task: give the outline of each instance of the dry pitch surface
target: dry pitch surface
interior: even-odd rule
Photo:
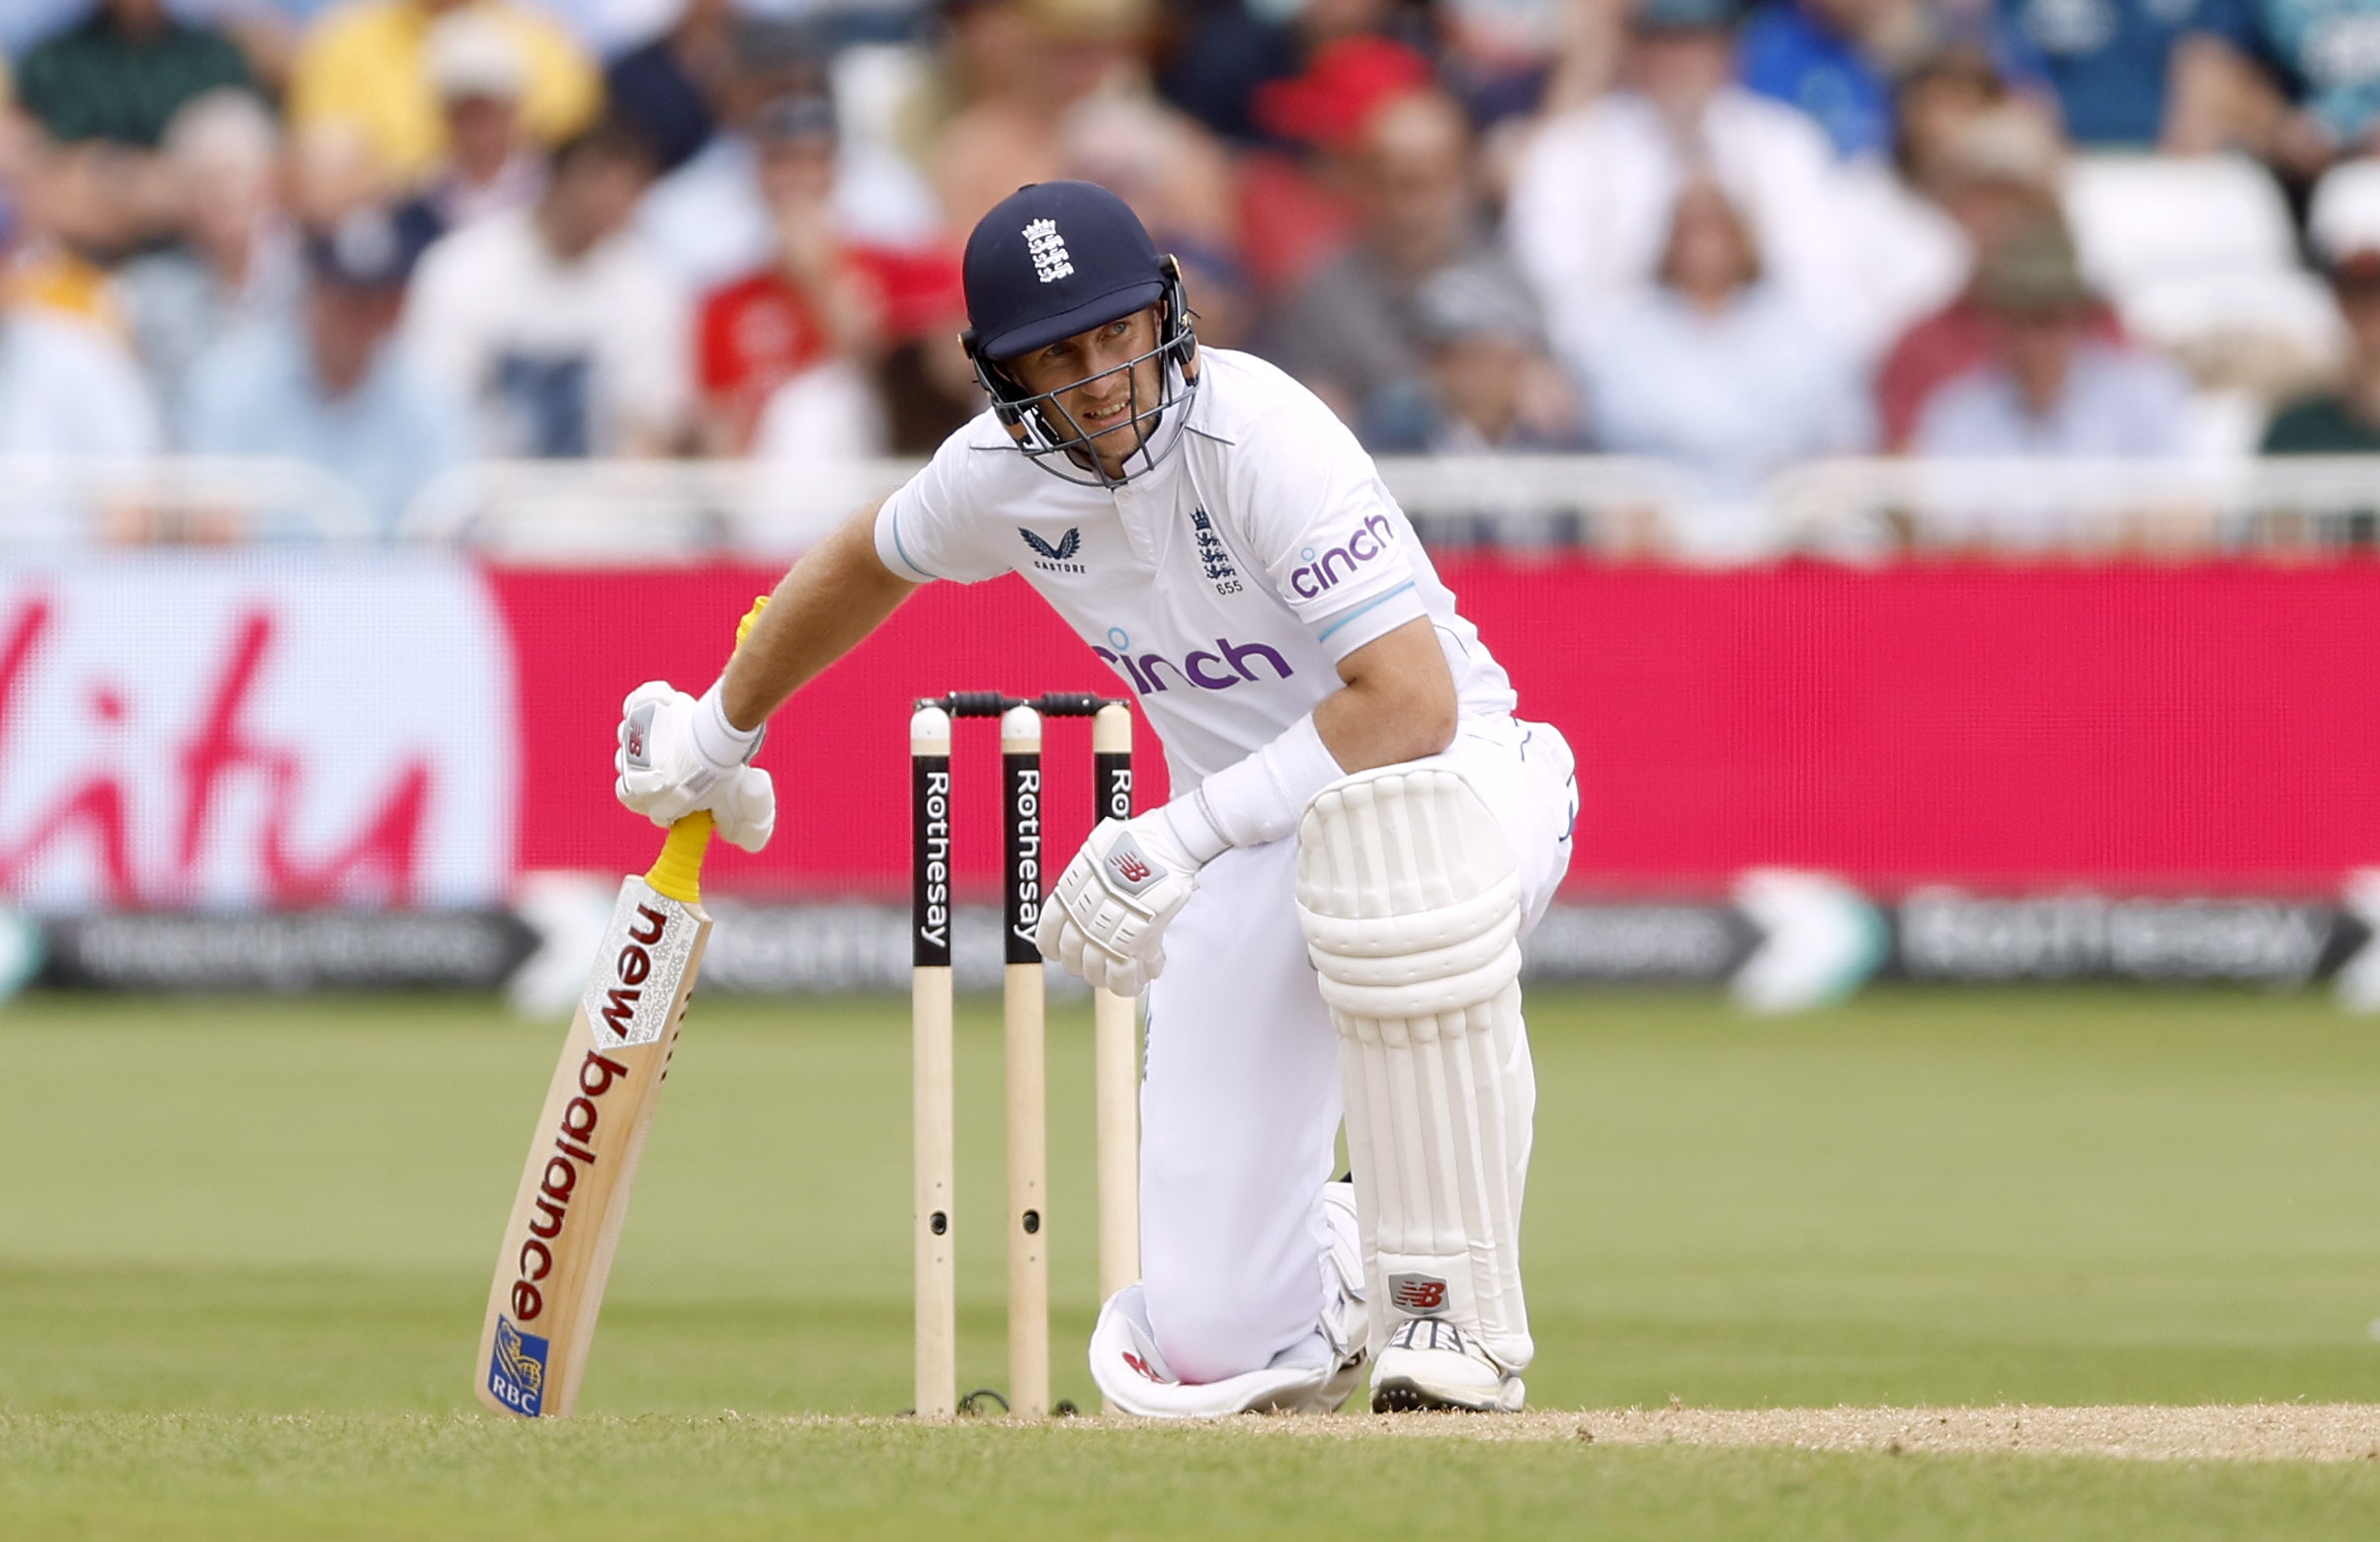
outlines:
[[[1397,1418],[1286,1419],[1237,1421],[1236,1427],[1320,1438],[1446,1439],[1649,1446],[1778,1447],[1829,1452],[1904,1454],[1975,1453],[2156,1460],[2380,1461],[2380,1405],[2285,1405],[2181,1407],[2118,1406],[2065,1408],[2015,1406],[1944,1409],[1868,1408],[1721,1410],[1685,1408],[1570,1411],[1535,1410],[1504,1419],[1428,1416]]]

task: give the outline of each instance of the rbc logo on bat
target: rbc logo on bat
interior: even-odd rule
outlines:
[[[508,1318],[499,1316],[488,1383],[489,1390],[510,1410],[528,1419],[540,1417],[549,1339],[521,1332]]]

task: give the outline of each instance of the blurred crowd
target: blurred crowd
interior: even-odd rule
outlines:
[[[1202,340],[1269,356],[1324,395],[1376,452],[1594,451],[1655,460],[1691,482],[1705,550],[1759,549],[1765,478],[1829,454],[2213,457],[2380,450],[2380,0],[10,0],[0,8],[0,456],[271,455],[318,462],[357,488],[385,527],[442,471],[477,457],[701,456],[783,462],[927,451],[981,404],[958,348],[957,246],[978,214],[1022,182],[1083,176],[1121,191],[1185,267]]]

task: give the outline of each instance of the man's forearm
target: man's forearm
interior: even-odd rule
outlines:
[[[1201,863],[1226,849],[1273,842],[1290,835],[1308,801],[1326,785],[1349,773],[1424,758],[1444,750],[1454,737],[1458,707],[1456,692],[1432,623],[1422,616],[1352,653],[1339,667],[1344,687],[1270,743],[1206,778],[1199,787],[1165,806],[1170,830],[1186,854]]]
[[[1458,707],[1456,692],[1433,624],[1425,617],[1411,621],[1350,655],[1341,668],[1343,688],[1318,704],[1314,712],[1315,729],[1341,769],[1349,773],[1423,758],[1443,751],[1454,737]]]
[[[748,733],[763,724],[790,695],[864,639],[919,586],[888,571],[876,554],[873,534],[874,507],[845,524],[799,560],[775,589],[770,604],[728,665],[722,684],[721,705],[731,725]]]

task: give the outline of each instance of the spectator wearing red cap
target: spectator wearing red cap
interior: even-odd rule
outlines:
[[[1436,74],[1428,58],[1401,43],[1368,35],[1343,38],[1318,48],[1304,74],[1259,86],[1252,107],[1257,122],[1279,142],[1298,147],[1296,155],[1261,149],[1244,153],[1239,164],[1241,223],[1248,270],[1258,293],[1278,298],[1298,290],[1313,275],[1357,236],[1362,224],[1368,136],[1373,120],[1393,102],[1437,89]]]
[[[1365,37],[1392,37],[1405,41],[1428,41],[1415,27],[1415,14],[1390,0],[1297,0],[1291,4],[1247,4],[1240,0],[1189,0],[1177,25],[1178,37],[1160,57],[1155,80],[1163,96],[1237,148],[1265,144],[1295,150],[1296,141],[1284,141],[1257,108],[1257,97],[1269,84],[1305,75],[1322,52],[1343,41]]]

